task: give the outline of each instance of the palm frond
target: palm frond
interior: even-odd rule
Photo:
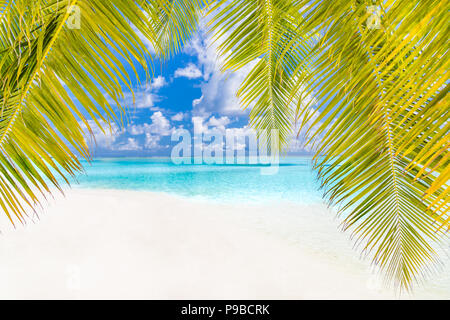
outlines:
[[[67,181],[66,175],[72,175],[82,169],[76,153],[89,160],[90,155],[81,122],[91,131],[86,115],[91,116],[99,127],[101,119],[107,122],[118,119],[104,92],[114,99],[120,108],[119,100],[122,96],[121,84],[131,86],[131,80],[123,64],[115,55],[120,55],[126,63],[132,65],[136,61],[147,69],[149,53],[139,37],[133,30],[133,26],[149,37],[154,33],[142,10],[148,2],[117,0],[110,1],[60,0],[20,0],[2,2],[8,8],[2,12],[0,35],[0,71],[2,75],[0,98],[1,115],[0,124],[0,205],[13,223],[15,219],[25,223],[28,208],[34,208],[51,190],[51,185],[61,188],[57,174]],[[67,22],[73,13],[73,6],[78,6],[81,14],[81,28],[72,30]]]
[[[443,219],[434,220],[448,211],[448,187],[444,177],[448,175],[448,112],[446,107],[448,61],[445,57],[449,42],[443,31],[448,24],[448,13],[439,1],[390,1],[377,3],[382,13],[379,28],[370,28],[368,21],[372,13],[368,8],[373,5],[373,1],[329,2],[317,0],[304,2],[304,32],[320,31],[322,37],[313,50],[314,71],[296,84],[295,91],[306,83],[306,93],[313,93],[321,103],[317,106],[316,117],[309,129],[319,124],[319,129],[310,135],[311,141],[319,145],[315,163],[330,203],[338,205],[344,218],[344,229],[351,229],[365,251],[372,255],[373,262],[383,269],[390,283],[394,282],[399,288],[408,289],[421,274],[432,270],[438,260],[435,250],[444,233],[436,230],[436,220],[440,226]],[[311,113],[303,113],[302,117],[311,117]]]
[[[154,29],[157,35],[158,51],[163,57],[168,58],[179,53],[183,47],[191,38],[197,30],[199,20],[201,16],[201,12],[207,5],[209,0],[159,0],[152,3],[151,8],[151,20],[154,25]]]
[[[224,57],[223,71],[235,71],[251,63],[257,62],[242,84],[237,94],[244,109],[251,106],[250,121],[251,126],[257,130],[258,135],[262,135],[267,138],[268,145],[272,146],[271,138],[273,129],[279,132],[279,145],[274,146],[279,149],[286,147],[289,137],[293,134],[294,122],[294,109],[291,104],[298,96],[290,97],[295,81],[293,75],[295,70],[304,70],[299,67],[305,64],[305,59],[310,49],[309,45],[310,37],[306,34],[299,34],[298,29],[302,19],[297,7],[298,1],[276,0],[260,0],[256,1],[242,0],[217,1],[210,12],[212,16],[210,26],[214,33],[215,41],[219,41],[218,51]]]

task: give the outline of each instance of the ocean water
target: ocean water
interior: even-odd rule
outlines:
[[[203,165],[174,164],[170,158],[116,159],[95,159],[91,164],[84,162],[85,174],[78,175],[72,186],[81,188],[119,189],[164,192],[171,194],[193,198],[224,202],[251,202],[286,201],[305,204],[322,202],[321,195],[315,173],[311,169],[311,158],[281,158],[277,173],[271,175],[266,165]]]

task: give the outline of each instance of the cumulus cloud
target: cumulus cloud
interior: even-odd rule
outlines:
[[[185,68],[180,68],[175,71],[174,76],[175,78],[184,77],[190,79],[195,79],[200,78],[202,77],[202,73],[200,69],[195,65],[193,63],[189,63]]]
[[[220,117],[210,116],[212,117],[194,116],[192,119],[192,123],[194,127],[194,132],[198,134],[202,134],[207,141],[211,141],[211,137],[216,136],[222,137],[222,140],[210,142],[203,144],[203,150],[213,149],[241,151],[246,150],[249,146],[249,144],[256,145],[257,137],[256,131],[247,125],[240,127],[229,127],[232,122],[229,117],[225,116]],[[310,153],[315,151],[312,145],[305,146],[305,129],[299,132],[299,125],[297,124],[294,129],[293,133],[289,139],[289,144],[286,151],[290,153]],[[317,112],[307,124],[305,128],[307,128],[312,125],[319,115]],[[317,129],[321,124],[321,121],[312,127],[309,135],[317,130]],[[234,142],[230,143],[227,139],[227,137],[234,137]],[[321,137],[317,137],[316,141],[320,141]],[[218,143],[222,146],[219,148]],[[221,143],[226,141],[226,143]]]
[[[168,84],[166,80],[163,76],[159,76],[155,78],[152,81],[151,85],[152,89],[157,90],[158,90],[163,87],[167,86],[167,84]]]
[[[150,123],[132,124],[125,129],[120,129],[117,124],[112,123],[110,128],[107,123],[101,121],[101,126],[104,130],[97,126],[93,120],[88,120],[88,124],[92,129],[93,139],[89,132],[85,124],[80,121],[80,125],[85,133],[86,137],[90,139],[91,147],[99,151],[138,151],[142,150],[167,148],[168,146],[162,146],[161,143],[162,138],[171,135],[174,129],[171,125],[170,120],[165,117],[162,112],[158,111],[152,114]],[[94,145],[94,138],[96,143]]]
[[[135,138],[127,138],[124,142],[120,142],[122,136],[126,134],[128,130],[120,129],[115,123],[111,123],[111,127],[103,121],[100,121],[101,127],[103,128],[104,132],[102,130],[99,126],[97,126],[93,120],[88,120],[89,125],[92,129],[93,136],[95,137],[89,142],[93,145],[90,146],[98,150],[121,151],[130,151],[143,150],[139,143]],[[84,123],[79,123],[85,132],[87,137],[91,137],[87,128]]]
[[[144,148],[147,149],[158,149],[164,147],[160,145],[160,143],[162,137],[171,135],[174,129],[171,125],[170,121],[165,117],[161,111],[157,111],[150,117],[151,121],[150,123],[134,124],[130,125],[127,130],[129,134],[134,136],[138,136],[145,135]]]
[[[129,134],[136,136],[137,135],[141,135],[143,134],[147,131],[146,127],[147,129],[148,124],[143,124],[135,125],[137,124],[133,124],[129,126],[127,131],[128,131]]]
[[[247,76],[261,59],[256,59],[242,68],[232,73],[223,73],[220,66],[223,65],[223,58],[217,55],[217,47],[206,34],[204,27],[200,27],[200,32],[188,43],[184,52],[197,57],[199,66],[203,71],[203,81],[200,85],[202,94],[201,97],[192,101],[192,105],[193,109],[192,114],[198,118],[192,120],[203,132],[207,132],[209,127],[221,130],[239,129],[245,131],[249,128],[226,128],[230,124],[226,122],[231,116],[244,120],[247,119],[249,112],[253,106],[252,104],[244,112],[236,95],[241,85]],[[296,126],[293,134],[290,139],[289,152],[308,152],[312,151],[310,146],[305,147],[305,131],[301,132],[297,138],[299,128]],[[302,97],[302,105],[315,105],[314,99],[310,96]],[[315,132],[320,124],[320,123],[311,128],[311,132]],[[209,118],[214,114],[220,114],[218,118]],[[310,126],[318,114],[307,124]],[[225,122],[220,124],[219,118]]]
[[[211,134],[219,133],[224,135],[228,132],[235,134],[247,134],[248,132],[243,128],[227,128],[228,125],[232,123],[232,122],[227,116],[223,116],[218,118],[214,116],[210,117],[194,116],[192,119],[193,126],[196,133]]]
[[[140,135],[148,133],[153,134],[164,136],[169,136],[172,132],[172,128],[168,119],[159,111],[153,113],[153,115],[149,118],[152,120],[151,123],[135,124],[129,126],[128,131],[131,135]]]
[[[228,128],[226,127],[233,122],[227,116],[223,116],[218,118],[214,116],[210,117],[194,116],[192,119],[195,134],[203,134],[203,143],[201,147],[203,151],[210,155],[212,151],[216,152],[235,151],[245,151],[247,147],[247,143],[256,145],[256,132],[247,126],[242,127]]]
[[[159,111],[154,113],[151,117],[152,122],[150,126],[149,127],[149,132],[155,134],[166,136],[171,134],[171,128],[169,120],[162,114],[163,113]]]

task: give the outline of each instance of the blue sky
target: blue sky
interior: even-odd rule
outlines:
[[[184,51],[167,62],[154,61],[155,74],[151,82],[147,84],[135,85],[134,90],[136,102],[132,105],[132,96],[130,92],[125,91],[125,103],[128,107],[129,119],[123,126],[114,125],[112,133],[104,134],[98,130],[94,130],[96,142],[92,149],[94,157],[129,156],[169,156],[172,148],[178,142],[171,142],[171,132],[180,128],[186,129],[192,132],[195,125],[203,131],[218,130],[223,133],[229,130],[240,133],[246,133],[248,121],[248,111],[242,110],[235,95],[241,83],[253,66],[252,64],[234,73],[223,73],[220,69],[220,58],[216,55],[214,46],[204,36],[201,31],[186,45]],[[301,147],[301,142],[294,141],[289,151],[300,154],[309,153]],[[144,79],[144,69],[139,69],[140,76]]]

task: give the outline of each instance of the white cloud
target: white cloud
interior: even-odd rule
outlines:
[[[157,90],[158,90],[163,87],[167,86],[167,84],[168,84],[166,80],[163,76],[159,76],[155,78],[152,81],[151,85],[152,89]]]
[[[201,116],[192,116],[192,121],[194,128],[197,133],[206,133],[208,134],[220,132],[221,134],[225,134],[227,127],[232,121],[226,116],[218,118],[214,116],[210,117],[209,119]]]
[[[249,112],[243,111],[236,94],[241,84],[248,74],[258,61],[258,59],[240,69],[232,73],[223,73],[221,69],[223,59],[217,55],[216,48],[218,47],[212,42],[210,38],[205,37],[206,32],[202,31],[205,28],[201,28],[199,34],[192,39],[187,45],[185,51],[189,54],[194,55],[198,58],[199,64],[203,69],[203,83],[200,85],[202,93],[202,97],[193,101],[193,108],[194,114],[206,116],[214,112],[218,112],[225,115],[239,115],[246,116]]]
[[[192,120],[193,125],[197,134],[202,134],[210,136],[219,134],[223,136],[224,138],[229,135],[236,138],[234,144],[224,144],[223,149],[243,150],[247,148],[248,138],[256,142],[256,132],[248,126],[230,128],[226,127],[232,123],[229,117],[223,116],[218,118],[214,116],[210,117],[194,116]],[[311,146],[305,146],[305,130],[302,130],[297,137],[299,126],[297,125],[292,135],[289,139],[290,143],[289,143],[287,151],[292,153],[293,152],[297,153],[314,152],[314,148]],[[211,146],[207,144],[203,146],[204,150],[211,148],[216,148],[217,144],[213,143]],[[308,122],[307,126],[310,126],[319,115],[318,113]],[[316,131],[321,122],[318,122],[311,130],[310,134]],[[319,142],[321,137],[318,137]]]
[[[234,144],[227,144],[226,148],[229,150],[244,150],[247,146],[246,137],[248,137],[248,139],[252,139],[256,142],[256,132],[248,126],[243,126],[245,127],[237,128],[230,128],[226,129],[226,134],[237,138]]]
[[[148,109],[155,110],[155,104],[163,98],[156,93],[161,89],[169,84],[163,76],[158,76],[152,80],[150,84],[143,85],[138,87],[134,89],[134,97],[132,92],[125,92],[121,103],[131,108],[144,109]],[[107,99],[109,103],[114,104],[116,103],[112,98],[108,96]]]
[[[159,101],[159,97],[154,94],[149,92],[145,92],[137,99],[136,103],[136,107],[139,108],[149,108],[154,106],[155,104],[155,102]]]
[[[174,121],[183,121],[183,120],[185,116],[183,112],[180,112],[171,117],[171,120]]]
[[[163,76],[158,76],[152,80],[150,86],[141,87],[136,90],[135,96],[136,102],[135,104],[136,108],[151,108],[155,106],[155,104],[161,100],[161,97],[156,94],[157,91],[168,84],[166,80]],[[129,94],[128,99],[132,98],[131,92]]]
[[[208,126],[204,123],[204,118],[200,116],[195,116],[191,118],[194,127],[194,131],[197,133],[203,133],[207,131],[208,130]]]
[[[155,94],[151,91],[151,87],[147,88],[148,89],[139,88],[135,90],[134,95],[130,92],[125,92],[123,99],[119,100],[122,105],[132,109],[134,108],[141,109],[150,109],[154,108],[155,104],[161,100],[159,96]],[[114,99],[108,96],[107,100],[109,103],[114,105],[115,103]]]
[[[135,138],[128,138],[126,142],[117,145],[113,148],[114,150],[123,151],[133,151],[142,150],[142,148],[139,144]]]
[[[144,148],[145,146],[145,149],[158,149],[162,146],[159,145],[161,138],[160,136],[153,135],[150,133],[146,133]]]
[[[202,77],[202,73],[200,69],[195,65],[193,63],[189,63],[185,68],[180,68],[176,70],[174,76],[175,78],[184,77],[190,79],[196,79]]]
[[[198,105],[203,101],[204,96],[202,95],[200,98],[196,99],[193,100],[192,105],[194,108]]]
[[[210,118],[207,124],[208,126],[212,126],[217,128],[220,130],[225,130],[226,126],[231,122],[229,118],[226,116],[222,116],[224,117],[217,118],[214,116]]]
[[[99,121],[101,128],[96,124],[94,120],[87,120],[88,124],[92,131],[92,137],[84,122],[80,122],[80,125],[89,141],[91,145],[95,145],[100,148],[105,149],[109,149],[113,144],[116,140],[124,131],[120,130],[116,123],[112,122],[110,126],[102,120]]]
[[[105,133],[97,126],[93,120],[88,120],[88,124],[92,128],[92,132],[96,142],[96,147],[101,150],[122,151],[137,151],[145,149],[159,149],[169,147],[160,145],[162,137],[169,136],[175,128],[171,126],[170,121],[164,116],[162,112],[157,111],[150,117],[151,121],[150,123],[137,124],[131,124],[125,129],[119,129],[118,125],[114,123],[111,124],[111,129],[105,122],[101,121],[101,125],[104,129]],[[83,122],[79,123],[86,135],[86,137],[90,137],[87,127]],[[91,141],[92,147],[94,147],[93,139]],[[144,135],[144,142],[140,136]]]
[[[161,111],[157,111],[150,117],[152,121],[151,123],[147,123],[139,124],[138,125],[134,124],[128,127],[128,132],[132,135],[140,135],[148,133],[153,134],[164,136],[168,136],[172,133],[172,129],[169,120],[163,115]]]
[[[207,118],[200,116],[195,116],[191,119],[197,134],[203,134],[206,142],[202,146],[202,150],[210,152],[213,150],[219,150],[223,151],[228,150],[245,150],[247,146],[247,140],[252,139],[256,139],[256,134],[252,129],[247,126],[235,128],[226,128],[232,121],[226,116],[218,118],[214,117]],[[235,137],[234,143],[228,143],[228,137]],[[211,137],[215,137],[214,139],[210,139]]]
[[[219,56],[216,51],[217,47],[206,34],[205,28],[201,26],[200,31],[188,44],[185,49],[185,53],[198,57],[198,64],[203,70],[203,81],[200,86],[202,92],[202,96],[192,102],[193,109],[192,114],[197,117],[195,122],[199,128],[206,132],[210,126],[220,130],[226,128],[229,123],[219,123],[219,119],[225,120],[229,120],[229,116],[236,116],[242,119],[246,118],[253,105],[252,103],[247,110],[243,111],[236,94],[243,81],[260,60],[256,59],[242,68],[232,73],[223,73],[221,69],[223,62],[223,58]],[[304,148],[305,139],[304,132],[300,132],[299,138],[297,138],[298,128],[295,128],[294,133],[291,138],[290,151],[311,151],[311,147]],[[313,99],[310,95],[303,99],[303,105],[307,105]],[[224,117],[218,119],[209,117],[216,113]],[[225,130],[248,130],[244,128],[228,128]],[[310,130],[310,132],[315,132],[320,123]],[[208,122],[204,120],[210,118]],[[309,124],[312,124],[313,118]],[[313,100],[312,106],[315,104]]]
[[[171,128],[169,120],[159,111],[154,113],[151,117],[152,123],[149,127],[149,132],[155,134],[166,136],[171,134]]]
[[[161,111],[156,111],[150,118],[152,123],[134,124],[130,125],[127,130],[130,135],[136,136],[145,135],[145,139],[144,146],[145,149],[159,149],[165,147],[160,145],[160,142],[162,137],[171,135],[174,129],[171,125],[169,120],[165,117]]]
[[[132,135],[141,135],[145,133],[145,132],[149,130],[147,129],[149,125],[145,123],[146,124],[136,125],[134,124],[129,126],[128,129],[128,133]]]

